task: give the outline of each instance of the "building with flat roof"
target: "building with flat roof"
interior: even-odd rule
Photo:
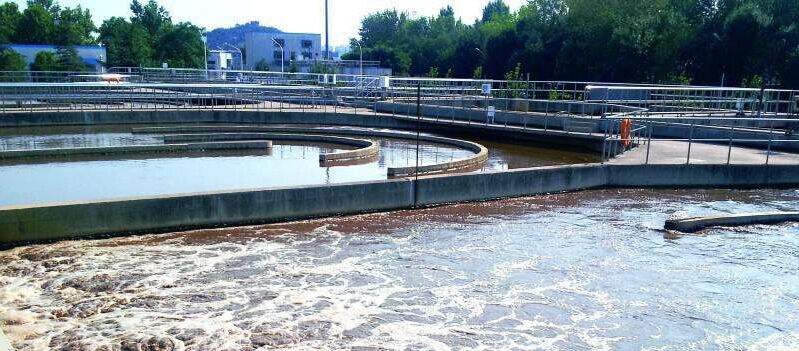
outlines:
[[[237,69],[240,67],[234,66],[234,53],[230,51],[222,50],[210,50],[208,54],[208,62],[207,62],[209,70],[230,70]]]
[[[87,66],[89,70],[98,73],[103,73],[105,69],[104,65],[107,58],[107,52],[105,47],[99,46],[73,46],[79,56]],[[29,66],[34,62],[37,54],[41,52],[50,52],[55,54],[57,51],[57,47],[52,45],[11,44],[3,46],[14,51],[23,56]]]
[[[245,34],[245,56],[246,58],[245,67],[252,70],[257,66],[259,62],[264,61],[269,65],[272,70],[279,70],[282,61],[287,70],[292,62],[300,64],[304,61],[309,61],[322,59],[321,52],[321,35],[308,33],[274,33],[252,32]]]

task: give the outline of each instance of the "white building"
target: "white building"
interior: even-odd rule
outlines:
[[[74,46],[77,54],[89,68],[89,70],[99,73],[104,72],[104,65],[107,58],[106,48],[102,46]],[[57,46],[46,45],[12,44],[4,46],[18,53],[24,57],[28,65],[32,64],[35,60],[37,54],[41,52],[50,52],[55,54],[57,51]]]
[[[252,32],[245,35],[245,52],[246,61],[245,65],[246,69],[254,69],[263,59],[269,65],[272,70],[279,70],[281,65],[282,60],[287,71],[291,62],[301,65],[305,61],[309,61],[322,59],[321,52],[321,34],[299,33],[264,33]],[[284,49],[281,51],[281,45]]]
[[[209,70],[230,70],[237,69],[240,67],[234,67],[234,56],[233,52],[228,51],[224,50],[210,50],[208,56],[208,62],[207,62]]]

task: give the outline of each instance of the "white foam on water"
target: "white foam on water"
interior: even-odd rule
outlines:
[[[536,208],[534,214],[498,218],[466,213],[463,220],[435,222],[434,210],[425,215],[433,221],[410,222],[385,234],[343,234],[333,225],[347,220],[300,222],[311,230],[247,228],[248,233],[261,233],[263,237],[246,242],[223,233],[215,240],[204,233],[199,244],[191,236],[146,236],[93,241],[77,241],[19,248],[0,253],[0,322],[20,351],[70,347],[93,349],[154,341],[171,345],[173,350],[225,350],[254,349],[331,350],[361,347],[395,350],[593,349],[608,350],[635,345],[635,349],[728,348],[792,350],[799,344],[799,335],[789,327],[796,322],[795,240],[791,235],[750,236],[736,231],[735,244],[769,248],[766,253],[750,249],[730,253],[730,242],[721,235],[666,241],[661,233],[646,226],[629,226],[629,218],[641,217],[648,223],[667,218],[666,210],[654,216],[648,206],[617,211],[613,199],[565,211]],[[357,217],[356,223],[385,220],[383,215]],[[724,202],[707,207],[717,209],[738,205]],[[769,321],[768,325],[752,325],[749,321]],[[735,308],[727,308],[733,301],[744,301]],[[681,203],[663,205],[681,208]]]

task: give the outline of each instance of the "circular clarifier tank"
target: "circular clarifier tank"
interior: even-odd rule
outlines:
[[[131,197],[150,196],[263,188],[321,185],[386,179],[389,167],[410,167],[416,164],[416,140],[382,137],[358,137],[375,141],[380,147],[376,157],[344,165],[330,166],[319,163],[321,154],[352,150],[357,147],[327,143],[275,141],[271,149],[257,150],[228,150],[222,151],[91,155],[0,160],[0,206],[21,205]],[[130,126],[11,128],[0,133],[0,151],[62,148],[107,147],[163,144],[163,136],[155,134],[132,134]],[[485,171],[558,164],[587,162],[591,157],[583,154],[564,152],[554,152],[536,148],[489,143],[489,159],[477,171]],[[473,151],[436,142],[422,141],[419,145],[419,164],[423,166],[445,163],[475,156]]]

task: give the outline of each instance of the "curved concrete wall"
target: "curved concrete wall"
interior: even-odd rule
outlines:
[[[469,201],[477,201],[598,188],[723,187],[738,188],[799,186],[799,166],[697,165],[637,165],[631,166],[591,164],[535,168],[511,171],[423,177],[416,181],[405,179],[294,188],[256,189],[226,192],[204,193],[44,205],[0,207],[0,244],[15,244],[106,234],[148,233],[189,229],[276,222],[288,220],[391,210]]]
[[[0,151],[0,159],[36,158],[41,157],[58,157],[80,155],[108,155],[119,154],[142,153],[186,152],[193,151],[228,150],[270,149],[273,146],[271,141],[265,140],[261,141],[237,142],[218,142],[196,143],[153,145],[120,146],[102,147],[89,147],[67,148],[41,149],[22,150]]]
[[[298,141],[335,144],[355,147],[359,148],[355,150],[349,150],[327,154],[320,154],[320,162],[327,162],[351,160],[373,157],[377,155],[379,151],[379,145],[373,141],[320,135],[306,134],[288,134],[266,133],[214,133],[210,134],[172,134],[164,135],[164,141],[169,143],[174,142],[201,141],[256,140],[267,140]]]
[[[499,125],[466,124],[456,125],[427,120],[417,121],[415,117],[362,114],[338,113],[331,109],[327,112],[265,111],[230,110],[222,111],[185,111],[171,110],[149,111],[91,111],[7,113],[0,120],[0,127],[48,126],[63,125],[154,124],[294,124],[345,126],[415,130],[418,124],[423,131],[446,132],[465,134],[473,134],[513,142],[534,143],[546,146],[558,145],[591,152],[598,154],[602,152],[603,139],[599,136],[590,136],[582,134],[550,130],[546,132],[534,129],[520,130],[509,130]]]
[[[407,133],[368,130],[336,128],[336,129],[318,128],[310,129],[306,128],[284,127],[235,126],[178,126],[174,127],[162,127],[134,128],[132,133],[144,133],[148,134],[157,133],[191,132],[198,133],[208,132],[225,133],[219,135],[258,135],[253,132],[284,132],[328,135],[326,134],[370,137],[378,137],[411,140],[419,140],[453,146],[475,152],[474,156],[449,162],[422,166],[418,167],[419,174],[428,175],[451,172],[466,169],[480,168],[488,160],[488,149],[477,143],[456,139],[425,135],[418,135]],[[389,167],[388,172],[388,177],[398,177],[416,175],[417,167]],[[361,156],[368,157],[373,155]]]

